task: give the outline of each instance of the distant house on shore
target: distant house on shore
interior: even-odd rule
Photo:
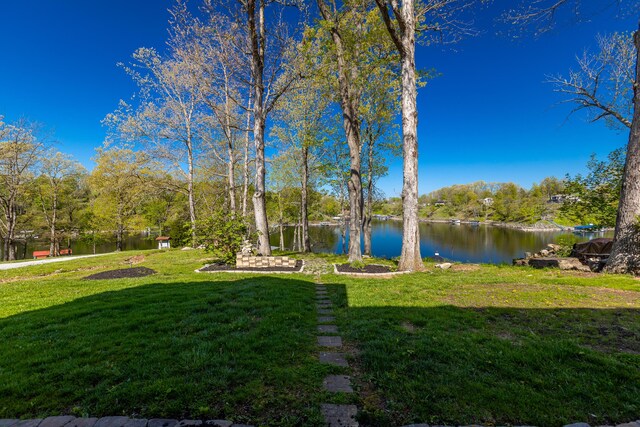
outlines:
[[[483,205],[488,206],[489,206],[493,205],[494,201],[494,199],[490,197],[487,197],[482,200]]]
[[[568,195],[556,194],[558,195],[552,195],[549,200],[552,203],[556,203],[575,202],[579,202],[580,198],[576,196]]]
[[[447,202],[443,200],[439,200],[434,203],[435,206],[445,206]]]

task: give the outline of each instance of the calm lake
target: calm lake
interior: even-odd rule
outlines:
[[[569,232],[526,232],[504,228],[487,226],[455,225],[447,223],[420,223],[421,251],[423,257],[431,257],[437,252],[444,258],[455,261],[478,263],[511,263],[513,258],[523,257],[524,252],[536,252],[546,247],[547,243],[554,243],[559,236]],[[390,220],[373,222],[372,241],[373,256],[391,258],[399,256],[401,250],[402,222]],[[313,226],[309,228],[313,252],[343,253],[339,226]],[[125,241],[125,250],[140,250],[157,248],[154,236],[141,235],[129,235]],[[81,241],[71,241],[71,247],[74,255],[89,254],[93,253],[92,245]],[[26,258],[31,258],[33,250],[48,250],[48,242],[30,242],[26,249]],[[96,253],[111,252],[115,250],[115,242],[101,244],[96,246]],[[293,240],[293,227],[286,227],[285,232],[285,247],[290,250]],[[587,240],[597,237],[612,237],[611,233],[604,234],[575,235],[580,240]],[[279,232],[275,229],[271,237],[271,245],[279,246]],[[25,252],[23,245],[19,245],[18,259],[24,258]]]
[[[455,225],[447,223],[420,223],[421,253],[423,257],[430,257],[437,253],[444,258],[455,261],[476,263],[511,264],[513,259],[523,257],[525,252],[536,252],[545,248],[547,244],[555,242],[560,235],[573,233],[558,231],[527,232],[492,226],[473,226],[465,224]],[[375,257],[391,258],[399,256],[401,252],[402,232],[402,221],[374,221],[372,232],[372,252]],[[309,231],[313,252],[343,253],[339,226],[312,226]],[[595,233],[584,235],[574,235],[581,241],[599,237],[612,237],[612,233]],[[293,227],[285,229],[285,247],[290,249],[293,241]],[[279,232],[274,232],[271,237],[271,243],[275,246],[279,245]]]

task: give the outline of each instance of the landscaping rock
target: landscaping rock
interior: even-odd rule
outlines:
[[[182,420],[175,426],[178,427],[198,427],[202,426],[203,422],[200,420]]]
[[[150,419],[148,422],[147,427],[174,427],[178,424],[178,420],[174,419]]]
[[[318,319],[318,323],[330,323],[335,321],[335,317],[333,316],[319,316]]]
[[[317,330],[322,333],[338,333],[338,330],[336,325],[318,325]]]
[[[21,420],[17,419],[0,419],[0,427],[10,427],[16,424]]]
[[[124,427],[129,419],[128,417],[120,416],[111,416],[107,417],[102,417],[95,423],[94,427]]]
[[[98,420],[98,418],[75,418],[65,426],[68,427],[94,427],[94,426]],[[126,423],[125,427],[145,427],[146,425],[146,421],[145,419],[145,424],[142,426],[130,426]]]
[[[357,413],[357,409],[355,405],[347,405],[321,404],[321,412],[325,419],[326,427],[358,427],[359,425],[355,418]]]
[[[333,392],[353,393],[353,389],[351,385],[351,381],[349,376],[341,375],[329,375],[323,380],[323,385],[326,391]]]
[[[591,427],[588,423],[580,422],[578,423],[574,423],[563,426],[565,427]]]
[[[231,427],[233,423],[229,421],[223,420],[209,420],[204,423],[206,427]]]
[[[536,268],[558,268],[562,270],[566,270],[591,271],[588,266],[583,265],[577,258],[534,258],[529,260],[529,265]]]
[[[73,416],[51,416],[53,417],[48,417],[43,420],[39,425],[39,427],[62,427],[70,422],[76,418]]]
[[[638,421],[626,423],[617,425],[616,427],[640,427],[640,420],[636,420]]]
[[[14,427],[37,427],[41,422],[42,420],[43,419],[39,418],[37,419],[23,420],[14,425]]]
[[[449,269],[451,268],[453,264],[451,263],[439,263],[441,264],[436,264],[435,267],[438,268],[445,270]]]

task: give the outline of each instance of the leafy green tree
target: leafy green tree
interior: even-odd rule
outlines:
[[[125,233],[135,225],[141,225],[141,207],[149,195],[149,189],[146,184],[150,173],[145,167],[147,160],[144,153],[134,151],[128,148],[97,148],[96,165],[91,174],[89,180],[95,199],[92,206],[93,210],[93,225],[98,229],[113,230],[116,238],[116,251],[122,251]]]
[[[567,177],[565,192],[572,196],[563,204],[561,211],[566,217],[573,218],[582,223],[593,223],[600,226],[609,227],[615,226],[624,169],[625,150],[620,148],[609,154],[607,160],[598,160],[594,154],[587,165],[588,171],[587,175],[577,175],[573,177]]]

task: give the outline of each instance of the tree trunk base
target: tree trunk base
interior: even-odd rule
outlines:
[[[640,234],[635,230],[627,230],[627,232],[621,237],[614,244],[613,250],[604,269],[605,272],[615,274],[632,274],[636,276],[640,276]]]

